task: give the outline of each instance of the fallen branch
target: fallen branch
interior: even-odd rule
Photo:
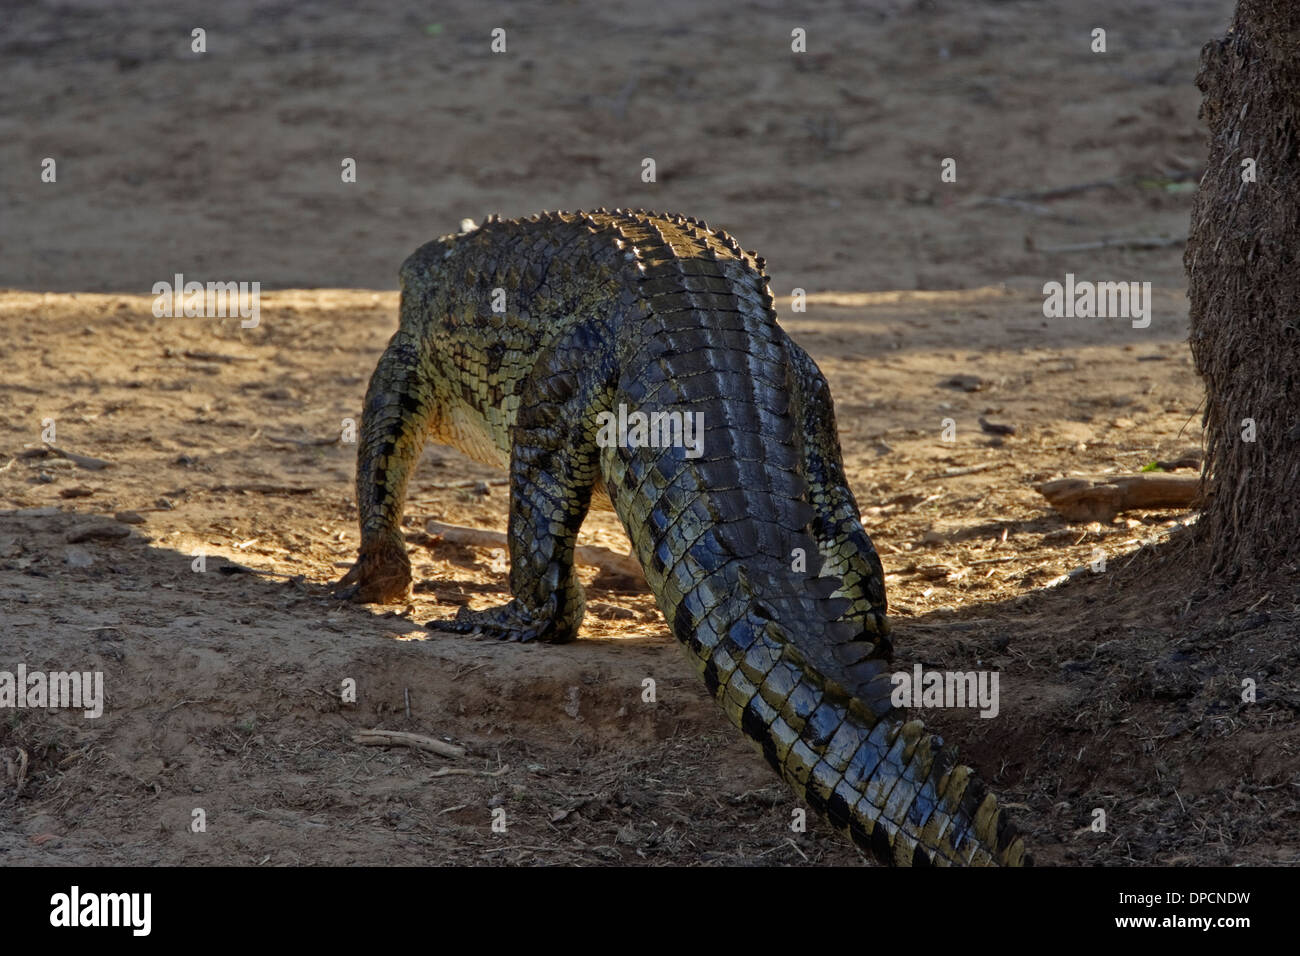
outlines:
[[[357,732],[352,739],[354,743],[369,746],[403,746],[434,753],[446,757],[463,757],[467,751],[463,748],[428,736],[406,732],[373,729]]]
[[[1042,483],[1034,486],[1065,519],[1072,521],[1110,521],[1121,511],[1196,507],[1199,503],[1200,477],[1196,475],[1174,475],[1154,472],[1127,476],[1109,476],[1097,479],[1063,478]]]
[[[575,549],[576,560],[580,563],[629,580],[638,584],[645,590],[644,575],[637,559],[630,555],[624,555],[603,546],[580,546]],[[437,535],[447,542],[464,546],[500,549],[508,551],[508,540],[504,533],[443,523],[435,520],[425,522],[428,534]]]

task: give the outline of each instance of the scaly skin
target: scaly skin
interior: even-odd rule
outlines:
[[[892,706],[888,628],[881,566],[846,483],[828,387],[816,365],[777,325],[762,260],[697,220],[648,213],[605,210],[499,221],[421,246],[402,266],[401,326],[378,364],[367,391],[356,475],[362,540],[358,562],[340,583],[345,597],[378,603],[405,597],[412,577],[400,530],[407,479],[428,437],[510,470],[511,603],[428,625],[518,640],[568,641],[577,636],[584,600],[572,569],[576,535],[592,502],[611,505],[627,531],[664,617],[725,712],[805,802],[887,864],[1020,864],[1027,861],[1022,840],[955,752]],[[617,412],[621,403],[629,411],[702,414],[703,450],[600,441],[601,412]]]

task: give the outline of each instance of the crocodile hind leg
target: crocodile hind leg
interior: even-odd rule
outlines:
[[[823,560],[822,575],[835,575],[842,582],[833,596],[847,598],[851,603],[844,616],[855,624],[858,633],[850,648],[843,648],[838,654],[846,666],[868,659],[892,660],[893,647],[889,632],[883,568],[873,544],[861,524],[856,501],[847,484],[829,388],[819,368],[802,348],[789,342],[804,410],[804,458],[814,516],[811,528]]]
[[[477,632],[505,640],[563,643],[576,638],[585,607],[583,590],[574,573],[574,550],[579,529],[587,513],[598,476],[597,413],[607,408],[614,381],[604,325],[592,323],[577,326],[538,359],[535,376],[523,391],[518,416],[511,436],[509,546],[511,602],[479,611],[462,607],[454,619],[427,621],[428,628],[463,633]]]
[[[401,330],[394,335],[376,367],[366,392],[356,471],[356,486],[361,538],[358,560],[336,586],[336,594],[341,598],[368,603],[383,603],[401,600],[410,592],[411,567],[400,528],[408,480],[429,434],[435,400],[429,379],[420,366],[420,346]]]

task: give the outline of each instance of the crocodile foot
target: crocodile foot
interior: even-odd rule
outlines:
[[[480,634],[502,640],[525,643],[537,640],[549,643],[564,643],[573,640],[575,628],[567,627],[562,619],[555,614],[553,605],[535,611],[527,608],[515,598],[506,604],[480,610],[461,607],[453,619],[437,619],[426,622],[425,627],[432,630],[464,634]]]
[[[412,578],[410,561],[401,542],[397,541],[363,549],[355,564],[334,587],[335,597],[360,603],[394,603],[405,599],[410,593]]]

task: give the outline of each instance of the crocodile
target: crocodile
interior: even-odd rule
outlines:
[[[663,616],[721,708],[804,803],[880,862],[901,865],[1022,865],[1029,862],[1022,836],[954,748],[892,703],[892,655],[882,567],[847,483],[828,384],[814,361],[778,326],[764,260],[697,218],[620,209],[462,222],[462,231],[422,245],[400,267],[400,325],[377,364],[365,396],[355,479],[361,538],[357,561],[336,586],[340,597],[372,604],[399,601],[408,596],[412,576],[401,528],[407,482],[428,439],[509,472],[509,603],[426,623],[431,630],[563,643],[578,636],[585,596],[574,572],[575,540],[589,508],[612,508],[626,531]]]

